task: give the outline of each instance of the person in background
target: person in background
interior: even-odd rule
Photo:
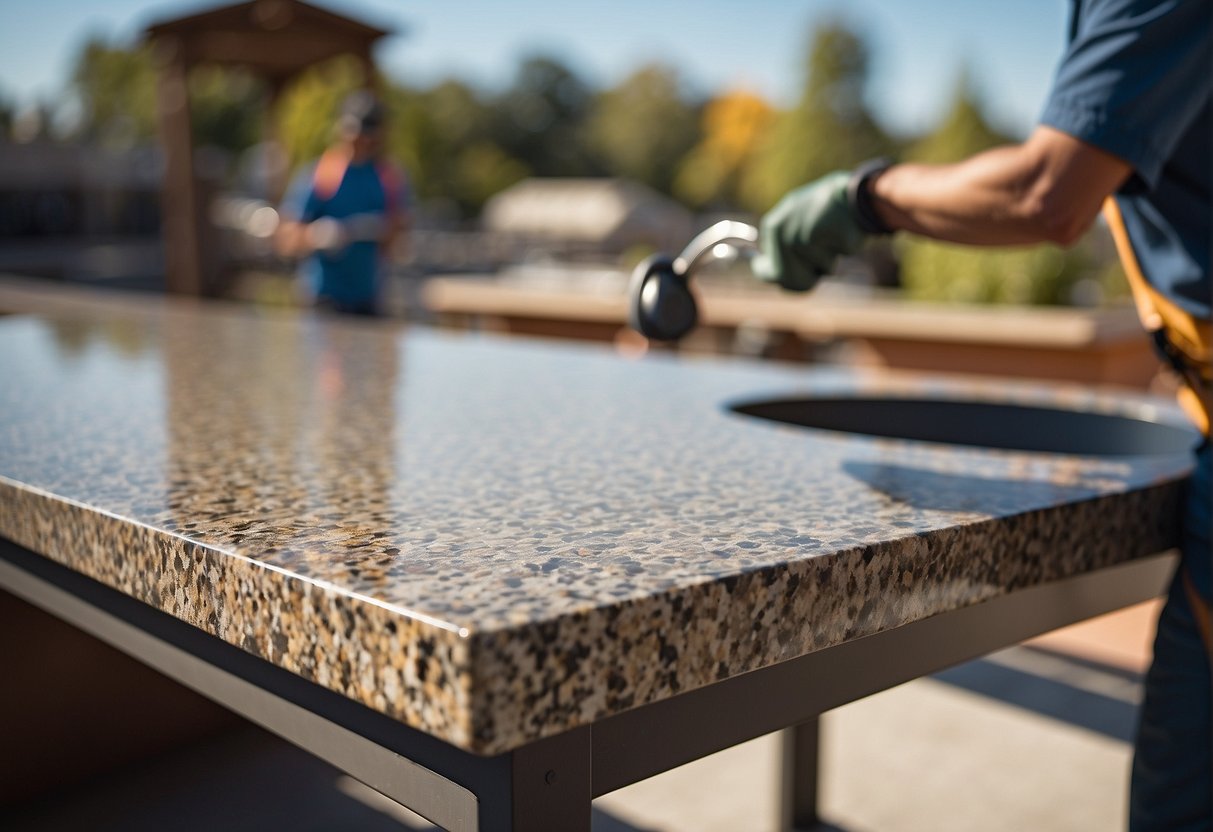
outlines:
[[[1186,499],[1181,560],[1158,623],[1153,662],[1146,679],[1130,784],[1129,828],[1134,832],[1213,830],[1213,790],[1209,620],[1211,548],[1210,363],[1210,269],[1213,144],[1210,105],[1213,88],[1213,4],[1207,0],[1074,0],[1067,46],[1038,126],[1026,141],[945,165],[866,163],[853,172],[835,172],[789,193],[760,222],[760,254],[753,262],[755,276],[801,292],[810,289],[839,256],[857,252],[866,237],[904,231],[936,239],[971,245],[1073,244],[1091,225],[1102,208],[1111,228],[1143,322],[1164,361],[1181,380],[1180,402],[1204,434]]]
[[[388,258],[410,226],[410,202],[407,181],[402,172],[383,158],[385,119],[383,104],[371,93],[362,89],[349,95],[343,102],[334,131],[335,141],[315,164],[305,167],[295,178],[281,207],[277,246],[283,256],[303,258],[300,271],[307,296],[318,308],[358,315],[378,315],[381,311],[381,289]]]

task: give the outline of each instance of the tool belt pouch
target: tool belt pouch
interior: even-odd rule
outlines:
[[[1199,319],[1181,308],[1153,288],[1146,280],[1134,253],[1118,207],[1111,196],[1104,203],[1104,215],[1112,232],[1121,262],[1124,268],[1142,324],[1153,338],[1156,350],[1163,362],[1179,376],[1183,383],[1177,395],[1179,404],[1206,437],[1210,435],[1210,414],[1213,409],[1213,351],[1211,347],[1213,327],[1209,321]]]

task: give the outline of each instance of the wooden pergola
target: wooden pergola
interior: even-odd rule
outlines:
[[[195,163],[187,79],[192,68],[202,63],[243,68],[265,79],[267,86],[265,130],[267,141],[276,137],[272,115],[278,98],[290,82],[307,68],[339,55],[351,55],[362,65],[364,84],[373,86],[375,77],[372,49],[377,41],[391,32],[296,0],[252,0],[150,25],[144,35],[152,45],[158,69],[158,114],[165,161],[162,216],[166,255],[166,287],[169,292],[195,295],[214,294],[218,287],[218,253]]]

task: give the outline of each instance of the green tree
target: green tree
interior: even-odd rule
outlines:
[[[468,85],[458,80],[448,79],[427,90],[418,99],[426,117],[443,141],[455,147],[463,147],[492,138],[495,114],[493,107]]]
[[[489,140],[536,175],[545,176],[582,176],[597,172],[583,140],[583,129],[593,102],[593,91],[572,69],[553,57],[534,55],[521,63],[510,88],[493,102],[494,114],[493,126]]]
[[[394,86],[387,95],[391,114],[390,139],[392,154],[407,166],[416,192],[422,198],[451,201],[465,215],[475,214],[489,197],[528,175],[529,168],[500,147],[494,140],[494,109],[465,84],[455,80],[447,80],[426,91]]]
[[[1064,305],[1070,301],[1070,292],[1075,283],[1090,271],[1091,259],[1085,245],[1068,250],[1052,245],[1044,245],[1009,248],[983,248],[957,245],[916,238],[904,242],[901,249],[902,280],[907,296],[920,300],[989,304]]]
[[[937,128],[908,147],[905,152],[905,158],[910,161],[939,164],[951,162],[990,148],[1012,142],[1013,138],[991,126],[982,109],[981,101],[970,71],[966,68],[961,71],[956,84],[950,108]]]
[[[530,171],[522,162],[508,155],[495,144],[486,141],[469,145],[459,149],[453,160],[453,173],[448,193],[454,197],[459,205],[469,213],[477,212],[490,197],[528,176]]]
[[[304,72],[287,87],[280,99],[275,117],[277,121],[280,139],[291,170],[314,159],[322,154],[332,140],[333,128],[340,105],[345,96],[363,85],[362,68],[352,58],[338,57],[315,66]]]
[[[192,133],[198,146],[209,146],[235,153],[245,150],[262,139],[266,98],[264,84],[245,71],[214,66],[199,66],[191,72],[189,80]]]
[[[679,163],[700,137],[697,109],[685,99],[677,72],[669,67],[654,64],[640,68],[614,88],[600,93],[585,127],[588,147],[601,158],[607,171],[613,175],[635,180],[670,194]]]
[[[805,80],[800,101],[790,110],[780,115],[743,175],[742,198],[751,210],[766,210],[788,190],[834,170],[845,169],[888,150],[891,142],[872,116],[864,100],[869,72],[869,50],[859,35],[839,22],[813,29],[805,67]]]
[[[403,85],[392,85],[385,92],[385,103],[389,114],[388,127],[388,155],[394,160],[404,165],[409,173],[410,183],[415,195],[423,197],[431,196],[435,181],[439,181],[437,160],[442,156],[441,137],[436,130],[426,104],[426,93]]]
[[[125,146],[154,139],[156,132],[156,80],[149,47],[127,48],[112,44],[95,35],[85,43],[76,59],[71,78],[71,86],[79,101],[81,110],[79,132],[82,138],[110,146]]]
[[[79,101],[81,112],[78,133],[82,138],[109,146],[123,147],[155,140],[157,130],[157,78],[150,48],[146,46],[125,47],[94,36],[86,42],[76,60],[71,86]],[[191,116],[195,143],[237,152],[250,146],[260,138],[263,89],[248,73],[212,66],[200,66],[191,71],[189,82]]]

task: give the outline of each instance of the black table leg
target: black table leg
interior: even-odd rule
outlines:
[[[818,812],[819,719],[815,718],[784,730],[781,735],[782,750],[781,783],[779,805],[780,818],[778,828],[779,832],[808,832],[817,828],[820,823]]]
[[[589,727],[582,727],[518,748],[510,754],[510,773],[508,790],[479,795],[480,832],[591,832],[591,732]]]

